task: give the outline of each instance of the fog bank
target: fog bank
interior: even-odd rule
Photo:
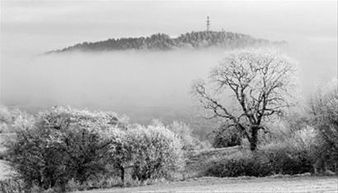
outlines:
[[[1,99],[3,103],[13,105],[37,107],[66,104],[85,107],[108,108],[160,106],[165,107],[180,107],[193,105],[193,101],[189,92],[191,83],[196,78],[207,78],[210,69],[221,61],[226,51],[222,49],[184,50],[171,51],[125,51],[94,53],[74,53],[43,55],[35,55],[25,56],[20,53],[6,56],[2,59],[1,76]],[[290,42],[284,51],[299,62],[299,77],[301,93],[305,95],[311,94],[319,85],[324,84],[337,76],[337,55],[333,53],[337,50],[336,41],[314,40],[303,42]]]

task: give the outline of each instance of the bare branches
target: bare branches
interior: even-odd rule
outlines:
[[[214,99],[209,95],[207,93],[205,89],[205,86],[203,82],[199,82],[194,84],[193,88],[196,94],[200,97],[199,99],[201,103],[202,103],[204,108],[209,110],[213,111],[214,115],[214,117],[220,117],[228,119],[235,120],[236,118],[230,113],[229,113],[227,109],[223,106],[215,99]]]
[[[247,132],[249,130],[242,120],[249,123],[249,127],[254,128],[257,130],[262,129],[260,125],[263,119],[270,116],[281,113],[285,107],[289,105],[285,96],[288,94],[288,89],[290,82],[290,77],[292,72],[292,64],[288,59],[281,57],[277,54],[269,51],[242,51],[229,54],[211,73],[210,78],[217,87],[216,91],[222,92],[231,91],[236,102],[235,106],[239,107],[242,113],[238,116],[229,112],[227,108],[218,100],[206,91],[206,86],[204,82],[200,82],[194,85],[194,92],[198,97],[204,108],[214,114],[209,118],[223,118],[231,121],[236,124],[239,130],[245,131],[249,140],[250,136]]]

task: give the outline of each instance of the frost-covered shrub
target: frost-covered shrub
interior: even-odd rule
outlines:
[[[166,177],[170,177],[172,173],[184,166],[182,143],[178,136],[161,124],[157,125],[144,126],[138,125],[129,125],[125,122],[121,122],[114,113],[98,112],[94,112],[72,109],[68,107],[56,107],[38,114],[34,122],[30,122],[23,120],[17,122],[16,136],[16,140],[8,144],[7,158],[11,165],[18,174],[18,177],[23,180],[28,188],[35,186],[45,190],[52,188],[55,189],[65,190],[68,182],[72,180],[84,189],[88,186],[96,186],[99,178],[112,179],[117,175],[121,177],[122,183],[124,180],[125,172],[129,167],[131,175],[135,180],[143,182],[144,180]]]
[[[196,150],[206,148],[208,145],[202,142],[193,135],[192,130],[188,125],[182,122],[180,122],[174,121],[174,122],[169,125],[168,124],[168,129],[175,133],[181,140],[182,141],[183,149],[184,150],[188,151],[191,150]]]
[[[266,176],[274,174],[298,174],[310,172],[312,171],[312,165],[311,161],[308,156],[307,152],[303,149],[299,149],[291,147],[285,144],[272,144],[263,147],[255,152],[239,152],[218,160],[211,164],[206,171],[206,175],[221,177],[253,176]]]
[[[105,132],[105,136],[109,139],[110,143],[109,145],[109,149],[107,153],[108,158],[107,159],[107,163],[111,167],[109,167],[113,175],[117,175],[120,176],[121,181],[124,185],[125,173],[126,169],[130,167],[132,164],[135,156],[134,155],[134,147],[132,139],[127,131],[128,130],[116,129],[112,129]]]
[[[119,127],[118,119],[110,113],[82,111],[64,107],[56,107],[41,113],[37,117],[34,125],[27,125],[16,131],[16,140],[8,145],[8,160],[19,176],[29,187],[36,185],[45,189],[52,188],[58,186],[64,187],[68,180],[73,178],[81,183],[87,180],[89,176],[99,174],[105,172],[105,162],[107,151],[109,146],[109,142],[106,138],[102,137],[101,131],[107,130],[111,127]]]
[[[114,168],[118,170],[118,174],[121,178],[123,183],[127,168],[131,168],[131,175],[134,180],[144,181],[150,179],[160,178],[165,177],[165,178],[170,177],[171,173],[176,171],[183,167],[183,148],[182,143],[178,136],[167,128],[162,123],[157,122],[152,125],[146,126],[136,125],[130,126],[126,129],[112,129],[108,131],[107,136],[111,141],[109,153],[110,157],[109,162]]]
[[[24,184],[21,180],[11,179],[2,179],[4,180],[0,180],[0,192],[3,193],[24,193],[25,191]]]
[[[215,160],[215,162],[209,166],[209,167],[206,171],[205,175],[211,176],[222,177],[227,177],[250,176],[266,176],[271,174],[272,172],[267,160],[251,152],[245,151],[239,151],[239,152],[232,154],[222,159]]]
[[[12,141],[16,139],[15,131],[20,129],[25,128],[31,127],[34,123],[34,118],[33,116],[16,109],[17,110],[10,110],[4,106],[0,106],[0,159],[5,159],[6,155],[5,150],[6,152],[6,144],[11,142]]]
[[[254,152],[248,152],[244,151],[233,154],[228,157],[219,160],[215,160],[215,163],[207,170],[207,174],[221,177],[246,175],[251,176],[263,176],[275,174],[300,174],[314,171],[312,165],[314,161],[313,158],[313,152],[315,152],[317,147],[317,133],[312,127],[306,127],[296,131],[293,131],[283,125],[279,127],[282,130],[277,130],[265,137],[262,144],[260,144],[259,149]]]
[[[0,133],[4,132],[9,130],[8,125],[12,122],[12,118],[9,109],[4,106],[0,105]]]
[[[18,127],[22,128],[20,127],[27,125],[28,123],[28,125],[32,123],[34,119],[34,117],[24,112],[17,109],[11,110],[4,106],[0,105],[0,133],[11,133],[16,131],[14,130]]]
[[[300,148],[295,145],[290,144],[286,143],[278,143],[274,144],[270,144],[265,146],[261,148],[257,154],[261,157],[265,157],[268,161],[270,167],[273,174],[298,174],[310,172],[312,171],[312,164],[308,152],[306,148]]]
[[[321,147],[317,152],[317,156],[321,159],[328,163],[332,169],[336,170],[336,173],[338,173],[338,95],[337,82],[335,82],[331,85],[332,89],[328,87],[326,91],[320,91],[317,97],[313,98],[312,102],[310,106],[310,111],[311,115],[310,118],[312,122],[313,127],[319,132],[319,139],[321,142]]]
[[[271,129],[269,133],[265,134],[262,141],[263,142],[260,146],[258,153],[267,158],[272,168],[273,173],[278,174],[296,174],[308,172],[312,172],[312,153],[316,147],[317,141],[317,132],[310,127],[306,124],[301,122],[297,123],[291,122],[293,123],[288,122],[288,119],[282,120],[276,120],[272,123],[268,124]]]
[[[234,127],[232,127],[227,124],[223,124],[212,133],[213,135],[213,141],[212,143],[213,147],[217,148],[230,147],[234,146],[241,145],[242,140],[243,136],[241,132],[240,132]]]
[[[172,132],[164,126],[156,125],[151,125],[147,127],[141,126],[139,125],[127,131],[129,139],[132,144],[133,148],[134,159],[133,166],[133,170],[132,174],[133,178],[142,181],[153,178],[169,177],[175,171],[181,169],[184,165],[182,146],[181,140]]]
[[[323,146],[323,140],[321,139],[321,135],[319,131],[314,128],[310,126],[307,126],[303,128],[293,133],[295,134],[289,140],[289,144],[291,144],[298,149],[302,149],[307,152],[307,155],[312,162],[314,162],[319,156],[318,154]]]

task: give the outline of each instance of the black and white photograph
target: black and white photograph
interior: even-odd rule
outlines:
[[[338,193],[338,48],[337,35],[338,0],[54,0],[0,0],[0,193]]]

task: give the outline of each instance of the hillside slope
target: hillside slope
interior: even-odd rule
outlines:
[[[286,42],[272,42],[268,40],[254,38],[248,35],[237,33],[221,31],[220,32],[212,31],[201,31],[199,32],[192,32],[183,34],[175,38],[171,38],[169,35],[160,33],[152,35],[148,37],[136,37],[114,39],[110,39],[102,41],[94,42],[85,42],[61,49],[48,52],[49,53],[57,53],[73,51],[85,51],[89,52],[100,51],[109,51],[128,50],[132,49],[137,50],[169,50],[181,48],[191,48],[196,49],[201,48],[216,47],[229,48],[229,49],[246,47],[267,45],[276,44],[282,44]]]

